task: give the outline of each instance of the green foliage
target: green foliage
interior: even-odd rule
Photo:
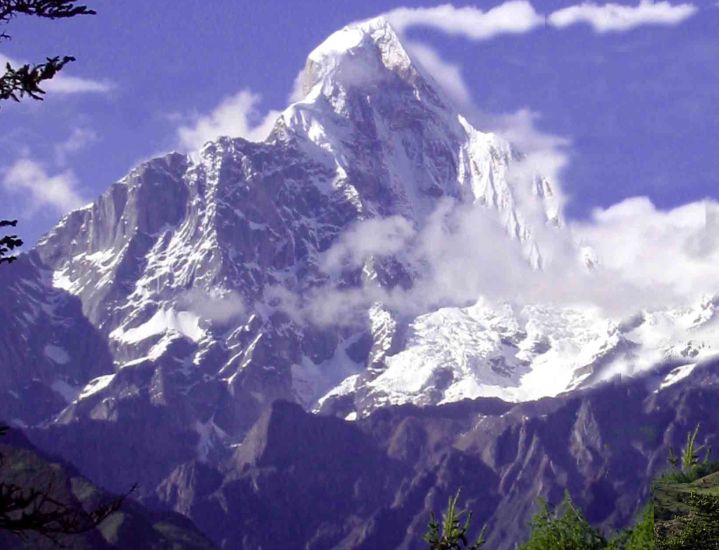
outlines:
[[[442,524],[437,521],[436,516],[432,514],[424,539],[429,545],[429,550],[478,550],[484,543],[484,527],[474,544],[469,543],[468,533],[470,529],[471,517],[471,512],[467,510],[459,510],[457,504],[460,494],[459,489],[454,497],[449,498],[447,509],[442,515]],[[466,516],[465,521],[461,522],[462,516]]]
[[[679,469],[672,469],[659,476],[656,482],[683,483],[691,483],[699,479],[715,472],[719,471],[719,461],[706,461],[706,460],[691,467],[686,471]]]
[[[673,449],[669,449],[669,462],[672,468],[657,479],[652,486],[654,490],[662,489],[664,495],[667,491],[667,484],[683,487],[674,499],[680,506],[678,510],[670,509],[668,516],[665,512],[659,513],[663,501],[651,502],[643,509],[635,525],[618,533],[609,540],[598,530],[591,526],[578,508],[574,505],[568,491],[560,504],[552,510],[544,500],[539,500],[539,509],[532,521],[532,530],[529,540],[519,548],[523,550],[702,550],[719,549],[719,495],[695,491],[692,484],[687,489],[686,485],[701,479],[698,485],[702,491],[716,487],[716,481],[711,478],[703,479],[719,471],[719,462],[711,460],[711,448],[705,445],[697,445],[699,430],[699,424],[688,435],[680,456]],[[449,501],[448,511],[444,517],[444,533],[465,535],[468,523],[462,528],[456,511],[457,495]],[[460,549],[459,544],[443,546],[439,523],[433,518],[425,538],[431,545],[431,550]],[[705,457],[700,461],[699,456],[703,449]]]
[[[0,100],[11,99],[18,102],[23,96],[28,96],[36,100],[42,100],[45,92],[40,86],[42,82],[52,79],[66,64],[76,60],[71,56],[47,58],[45,62],[32,65],[28,64],[15,68],[7,61],[5,68],[5,72],[0,78]]]
[[[685,445],[681,451],[681,457],[677,456],[673,448],[669,448],[668,461],[671,467],[670,469],[657,478],[656,482],[683,483],[690,483],[719,470],[719,461],[715,461],[711,460],[711,446],[705,445],[697,445],[696,441],[701,424],[697,424],[692,432],[688,433]],[[699,455],[702,450],[704,451],[704,456],[703,460],[699,461]]]
[[[698,423],[694,430],[687,434],[687,441],[682,451],[682,470],[686,472],[699,463],[698,454],[703,447],[703,446],[696,447],[696,437],[697,437],[700,425]]]
[[[713,495],[701,494],[691,491],[683,502],[690,507],[689,513],[668,523],[659,534],[657,545],[657,550],[692,550],[701,548],[707,550],[719,548],[719,497]]]
[[[649,503],[642,512],[639,520],[633,528],[623,530],[612,539],[607,547],[608,550],[655,550],[655,532],[654,509],[654,503]]]
[[[580,510],[575,507],[568,492],[566,492],[563,500],[554,510],[550,510],[546,501],[540,500],[539,505],[540,509],[534,517],[532,523],[532,531],[529,541],[519,548],[522,550],[602,550],[607,548],[607,542],[600,532],[591,526],[584,517]]]
[[[652,503],[644,508],[639,520],[634,527],[622,531],[609,540],[589,524],[579,509],[573,503],[570,496],[567,492],[564,499],[554,510],[550,510],[545,500],[540,502],[540,509],[533,518],[531,535],[529,541],[519,548],[522,550],[654,550],[654,511]]]

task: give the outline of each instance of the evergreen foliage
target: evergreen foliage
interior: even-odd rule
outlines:
[[[660,476],[656,482],[690,483],[719,470],[719,462],[711,459],[711,446],[705,445],[697,445],[696,442],[700,426],[698,423],[692,432],[688,433],[685,445],[682,449],[680,458],[672,448],[669,449],[668,460],[670,465],[670,469]],[[699,454],[703,449],[704,455],[703,460],[699,461]]]
[[[442,515],[441,525],[435,515],[431,513],[431,518],[424,539],[429,545],[429,550],[478,550],[484,543],[484,527],[474,543],[470,544],[468,535],[471,525],[471,512],[466,509],[459,511],[457,504],[460,494],[458,490],[454,497],[450,497],[448,503],[446,511]],[[461,521],[463,516],[467,516],[463,522]]]
[[[698,423],[694,430],[687,434],[687,441],[682,453],[682,468],[684,471],[688,471],[696,465],[698,464],[698,452],[701,450],[702,446],[696,447],[696,437],[697,437],[700,425]]]
[[[566,492],[563,500],[554,510],[550,510],[548,503],[544,500],[539,500],[539,510],[535,515],[532,521],[532,533],[529,541],[520,547],[520,550],[602,550],[607,548],[607,542],[600,532],[591,526],[584,517],[581,511],[574,505],[568,492]]]
[[[690,508],[687,514],[670,522],[658,533],[657,550],[692,550],[696,549],[709,550],[715,550],[719,548],[719,496],[691,492],[681,501]]]
[[[622,531],[610,541],[607,547],[608,550],[655,550],[655,528],[654,505],[651,501],[644,509],[641,514],[640,519],[633,528],[626,529]]]

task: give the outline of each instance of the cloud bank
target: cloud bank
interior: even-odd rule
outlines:
[[[426,43],[411,41],[405,41],[403,45],[414,60],[418,62],[431,75],[435,81],[452,100],[458,105],[462,107],[466,107],[472,104],[471,95],[462,75],[460,66],[449,62],[442,58],[437,51]]]
[[[99,141],[99,137],[95,131],[90,128],[82,127],[75,127],[71,132],[67,139],[63,142],[54,146],[55,160],[56,164],[63,166],[67,163],[69,157],[81,151],[92,144]]]
[[[561,172],[569,163],[571,142],[566,138],[539,130],[537,123],[541,120],[541,115],[525,107],[512,113],[493,114],[482,111],[475,106],[459,65],[450,62],[441,57],[437,51],[428,44],[414,41],[407,41],[405,45],[409,54],[424,70],[455,104],[474,126],[482,130],[496,133],[515,146],[522,154],[521,160],[513,165],[511,178],[525,178],[540,174],[555,183],[554,187],[557,195],[558,216],[566,200],[561,189]]]
[[[45,91],[57,95],[64,95],[90,93],[105,94],[110,92],[115,88],[114,84],[108,81],[101,81],[66,75],[60,73],[42,86]]]
[[[703,294],[719,294],[719,203],[709,200],[691,203],[668,210],[659,210],[647,197],[634,197],[605,209],[596,209],[588,222],[572,224],[579,241],[593,247],[602,267],[617,274],[624,280],[636,286],[658,289],[657,299],[680,301]]]
[[[189,311],[195,314],[202,319],[222,324],[245,314],[246,310],[242,297],[235,291],[228,291],[224,292],[216,290],[208,291],[195,287],[186,291],[177,298],[176,304],[178,311]]]
[[[564,307],[592,307],[617,320],[633,315],[639,311],[689,306],[707,296],[719,295],[719,203],[712,201],[695,202],[670,210],[658,209],[645,197],[635,197],[606,209],[596,210],[590,220],[547,229],[547,238],[542,243],[541,252],[548,260],[540,271],[531,267],[518,240],[510,238],[493,209],[444,199],[421,228],[398,216],[360,221],[351,226],[320,259],[319,268],[328,276],[327,283],[299,294],[278,286],[267,291],[266,303],[289,314],[294,321],[331,327],[364,324],[361,313],[378,302],[401,316],[414,317],[441,307],[465,307],[481,299],[520,306],[534,304]],[[412,285],[384,286],[373,273],[376,266],[398,265],[413,277]],[[364,275],[360,284],[347,286],[345,275],[360,268]],[[597,261],[591,269],[584,262],[588,248]]]

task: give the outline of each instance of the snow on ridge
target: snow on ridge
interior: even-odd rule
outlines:
[[[693,362],[688,364],[679,366],[666,375],[664,379],[661,383],[658,391],[665,389],[675,384],[688,377],[693,371],[697,365]]]
[[[399,74],[418,76],[412,61],[391,25],[385,18],[380,16],[348,25],[328,37],[308,55],[305,69],[301,77],[302,96],[307,97],[316,86],[324,83],[328,76],[336,74],[343,63],[350,62],[352,67],[345,72],[344,77],[353,80],[361,76],[365,70],[371,68],[378,53],[380,63],[386,68]],[[357,63],[357,56],[363,57],[363,63]]]
[[[76,399],[77,401],[85,399],[107,388],[113,380],[116,374],[110,374],[98,377],[88,382],[78,395]]]
[[[719,336],[714,327],[714,317],[706,312],[707,304],[714,302],[706,298],[694,308],[644,312],[638,322],[620,323],[608,317],[597,308],[538,305],[519,307],[482,300],[467,308],[443,308],[416,318],[410,325],[407,345],[398,353],[386,359],[386,369],[366,384],[373,401],[360,415],[382,405],[449,403],[467,398],[496,397],[512,402],[528,401],[561,393],[621,376],[632,376],[647,372],[656,365],[672,361],[684,361],[666,376],[657,391],[661,391],[687,377],[699,362],[713,358],[719,350]],[[356,378],[338,386],[320,399],[320,404],[330,398],[353,393],[356,389]],[[699,313],[703,313],[703,324],[694,323]]]

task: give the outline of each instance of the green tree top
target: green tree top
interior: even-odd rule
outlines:
[[[475,542],[470,544],[468,534],[470,527],[472,513],[466,509],[459,511],[457,504],[460,494],[458,490],[454,497],[449,497],[447,509],[442,515],[441,525],[434,514],[432,514],[424,540],[429,543],[429,550],[478,550],[484,543],[484,527]],[[463,523],[462,516],[466,516]]]

